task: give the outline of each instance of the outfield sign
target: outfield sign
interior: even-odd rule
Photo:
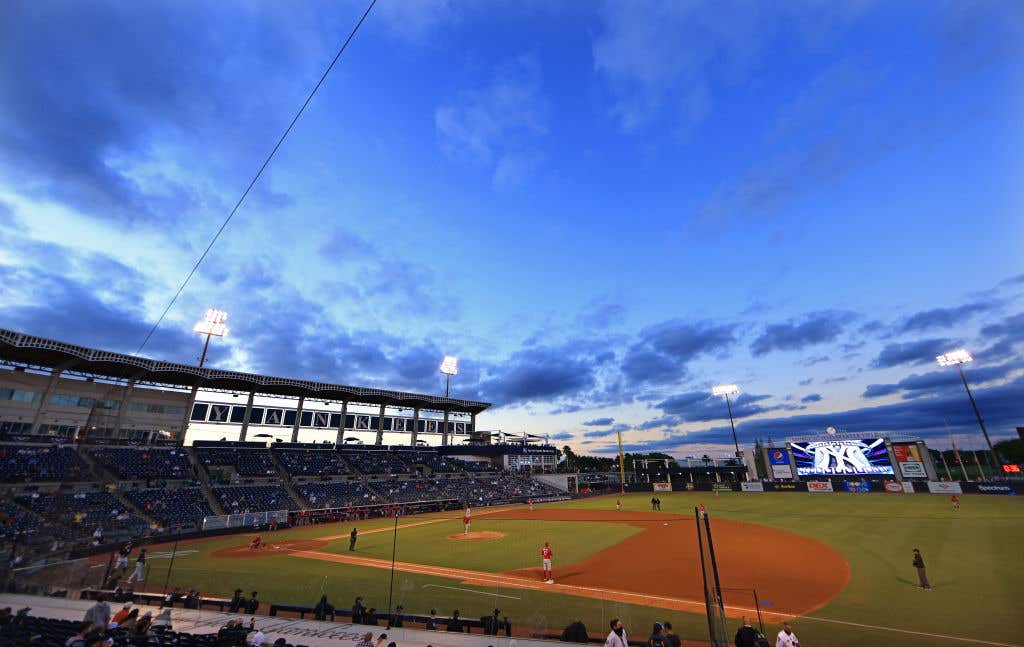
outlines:
[[[768,448],[766,451],[772,472],[772,477],[776,479],[789,479],[793,478],[793,473],[791,468],[789,451],[785,449]]]
[[[653,492],[672,492],[671,482],[654,482],[653,485]]]
[[[899,466],[902,476],[906,478],[926,478],[927,476],[924,463],[920,452],[920,448],[917,444],[909,443],[893,443],[892,448],[893,454]]]
[[[980,493],[995,494],[1015,494],[1014,490],[1008,486],[1002,485],[994,485],[978,484],[978,490]]]
[[[741,490],[744,492],[764,492],[764,485],[760,482],[741,482]]]
[[[809,492],[834,492],[831,481],[808,481],[806,485]]]
[[[890,493],[900,494],[904,493],[904,488],[902,482],[890,481],[884,481],[883,484],[885,492]]]
[[[844,482],[845,489],[849,492],[854,493],[866,493],[871,492],[870,482],[866,481],[860,481],[850,480]]]
[[[928,488],[931,493],[950,494],[962,494],[963,492],[959,482],[941,481],[927,481]]]

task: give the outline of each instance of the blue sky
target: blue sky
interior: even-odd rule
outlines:
[[[628,447],[684,454],[725,451],[732,445],[723,403],[707,395],[712,383],[737,382],[743,391],[735,406],[741,442],[840,428],[855,432],[917,434],[943,446],[951,429],[961,444],[981,446],[970,408],[954,371],[934,366],[934,354],[965,344],[977,357],[967,370],[993,436],[1006,437],[1024,422],[1024,203],[1020,180],[1024,175],[1024,11],[1019,3],[482,2],[382,0],[144,353],[188,362],[200,349],[190,325],[210,305],[230,311],[232,335],[212,351],[211,363],[227,368],[430,392],[443,388],[436,366],[446,353],[462,359],[453,394],[495,402],[482,427],[544,434],[587,452],[608,452],[621,429]],[[0,15],[0,326],[85,344],[133,352],[365,7],[358,4],[102,3],[6,3]]]

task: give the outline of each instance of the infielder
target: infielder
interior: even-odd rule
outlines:
[[[553,553],[549,545],[549,542],[545,541],[541,550],[542,560],[543,575],[545,583],[552,584],[554,583],[552,571],[552,559]]]
[[[141,583],[143,580],[143,571],[145,566],[146,556],[146,549],[142,549],[137,557],[134,572],[127,578],[127,582],[130,583],[136,580]]]

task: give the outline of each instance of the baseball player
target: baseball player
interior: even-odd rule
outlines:
[[[137,557],[134,572],[127,578],[127,582],[130,583],[136,580],[141,583],[143,580],[143,571],[145,566],[146,556],[146,549],[142,549]]]
[[[261,547],[262,543],[261,537],[258,535],[252,539],[250,543],[249,548],[251,550],[259,549]]]
[[[705,507],[703,503],[702,503],[700,504],[699,505],[699,510],[701,518],[706,518],[706,515],[707,516]]]
[[[960,510],[960,500],[958,495],[954,494],[950,496],[954,512]]]
[[[617,511],[621,511],[621,501],[622,500],[618,499],[616,501],[616,509]]]
[[[127,571],[128,567],[128,558],[133,549],[132,541],[129,541],[121,546],[118,552],[118,556],[116,568],[122,571],[122,573]]]
[[[462,521],[465,527],[464,534],[468,534],[470,530],[471,520],[471,510],[467,507],[464,515]]]
[[[549,542],[545,541],[541,551],[543,572],[544,582],[550,584],[554,583],[552,571],[552,559],[553,553],[549,545]]]
[[[529,498],[528,501],[529,510],[532,511],[534,510],[533,502],[532,498]]]

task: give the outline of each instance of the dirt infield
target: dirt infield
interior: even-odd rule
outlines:
[[[307,540],[296,540],[264,543],[262,547],[257,549],[250,549],[248,545],[236,546],[221,549],[211,553],[211,557],[224,558],[257,558],[278,555],[305,550],[319,550],[327,546],[329,542],[326,538]]]
[[[655,513],[581,510],[576,509],[507,510],[491,515],[489,519],[607,522],[627,523],[645,530],[578,563],[562,565],[558,563],[558,547],[554,546],[554,576],[559,584],[643,593],[658,597],[703,600],[703,587],[698,559],[699,552],[693,518]],[[802,615],[821,607],[844,588],[850,577],[849,566],[842,556],[823,543],[779,529],[727,520],[712,520],[712,532],[722,589],[756,589],[759,599],[770,604],[770,609],[783,614]],[[752,609],[754,603],[749,593],[725,591],[723,597],[727,606]],[[540,579],[542,570],[538,567],[513,571],[507,574]]]
[[[484,541],[500,539],[506,536],[506,533],[491,531],[473,531],[475,532],[450,534],[446,538],[459,541]]]

